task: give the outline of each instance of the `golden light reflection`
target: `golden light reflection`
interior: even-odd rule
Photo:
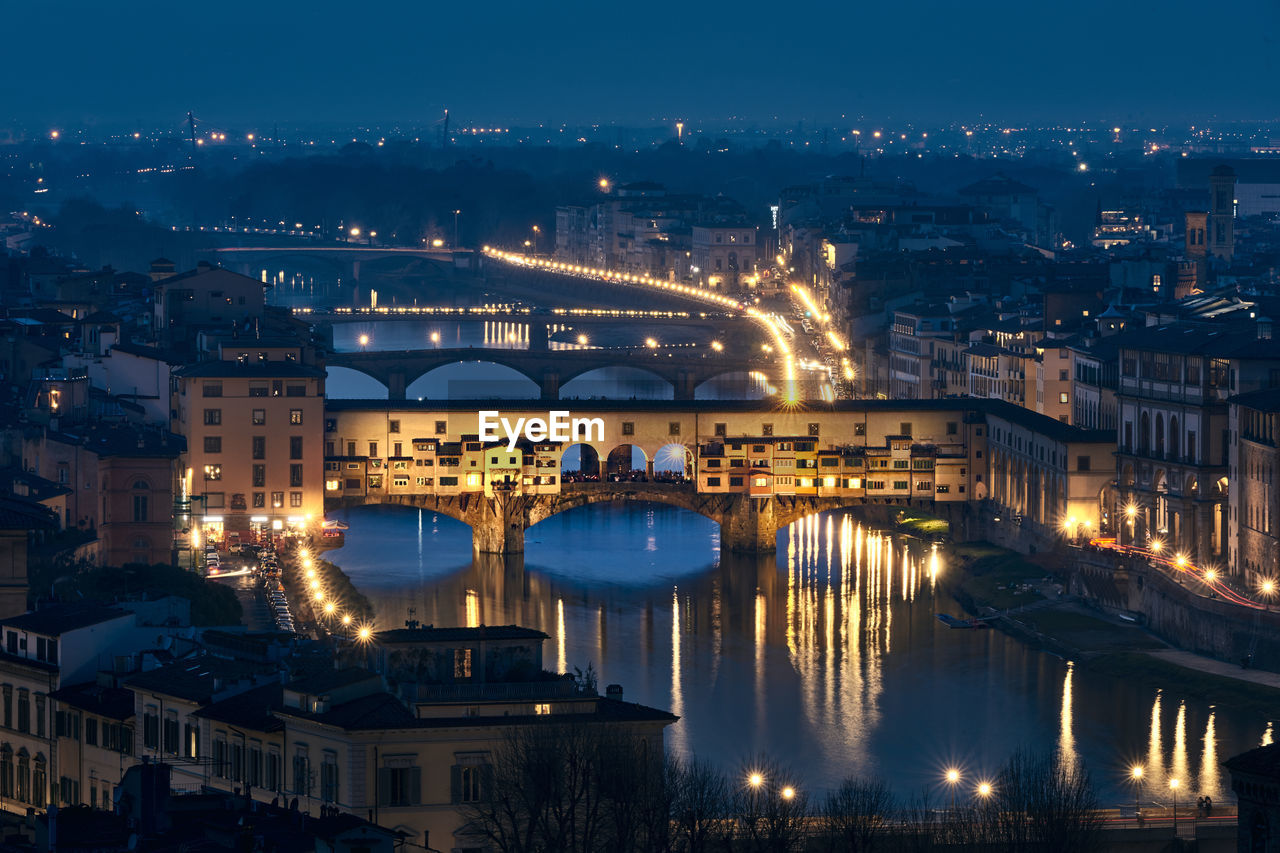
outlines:
[[[1260,741],[1260,746],[1269,746],[1274,742],[1273,727],[1273,723],[1269,720]]]
[[[1164,774],[1164,768],[1161,723],[1161,713],[1162,691],[1157,690],[1152,709],[1149,733],[1148,753],[1146,763],[1147,774],[1154,784],[1159,784]]]
[[[1219,798],[1221,794],[1221,780],[1219,763],[1217,757],[1217,751],[1215,721],[1215,709],[1211,706],[1203,739],[1203,750],[1200,762],[1199,793]]]
[[[568,669],[566,653],[564,603],[563,598],[557,598],[557,673],[565,673]]]
[[[675,588],[672,595],[671,662],[671,713],[679,717],[684,715],[681,662],[681,613],[678,588]],[[671,735],[678,748],[683,749],[685,727],[677,726],[671,730]]]
[[[1170,775],[1178,779],[1185,779],[1189,778],[1186,738],[1186,707],[1185,702],[1180,702],[1175,723],[1173,753],[1171,759]]]
[[[467,589],[465,595],[465,617],[466,627],[471,628],[476,628],[480,626],[480,617],[479,598],[477,592],[473,589]]]
[[[1062,765],[1069,771],[1074,772],[1078,766],[1078,757],[1073,730],[1074,717],[1073,712],[1073,689],[1074,663],[1069,661],[1064,678],[1060,724],[1059,752]]]

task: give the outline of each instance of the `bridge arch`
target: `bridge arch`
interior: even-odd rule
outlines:
[[[628,396],[640,399],[652,399],[673,400],[675,396],[675,385],[670,378],[651,368],[625,364],[605,364],[594,367],[588,366],[561,373],[560,399],[622,398]],[[625,395],[612,389],[617,383],[635,383],[648,393]],[[595,379],[591,374],[600,374]],[[639,383],[647,383],[648,387]]]
[[[388,386],[377,377],[358,368],[339,365],[331,365],[326,368],[326,394],[327,398],[350,399],[388,399]]]
[[[726,368],[725,370],[701,377],[694,388],[694,400],[761,399],[770,395],[770,385],[766,378],[754,371]]]
[[[451,361],[437,365],[406,382],[406,396],[410,398],[447,399],[476,399],[497,398],[514,400],[539,398],[541,391],[538,378],[498,359],[485,359]],[[450,386],[457,382],[460,390],[465,389],[467,393],[449,394]],[[503,371],[500,377],[489,375],[495,366]]]

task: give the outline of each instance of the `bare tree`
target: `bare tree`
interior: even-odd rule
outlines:
[[[998,775],[992,796],[996,822],[995,835],[1000,847],[1010,852],[1034,849],[1042,853],[1088,853],[1098,846],[1101,823],[1096,795],[1087,772],[1083,767],[1068,767],[1054,751],[1037,755],[1021,749],[1010,757]]]
[[[671,797],[671,821],[675,835],[673,848],[682,853],[704,853],[723,845],[730,799],[729,784],[723,772],[706,762],[695,758],[687,761],[672,757],[667,760],[668,787]]]
[[[596,853],[600,851],[638,851],[642,853],[665,853],[668,846],[669,808],[660,750],[650,750],[643,738],[591,725],[566,726],[548,723],[515,729],[495,752],[480,801],[461,806],[470,832],[485,839],[503,853]]]
[[[828,842],[829,849],[859,853],[872,850],[877,837],[882,835],[896,807],[895,800],[887,784],[880,780],[861,780],[850,777],[843,780],[839,788],[829,793],[821,807],[820,824]]]

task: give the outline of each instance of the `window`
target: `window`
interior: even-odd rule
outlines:
[[[281,757],[279,753],[273,750],[268,753],[266,757],[264,779],[264,787],[270,791],[279,791],[281,784]]]
[[[958,426],[957,422],[946,422],[946,435],[958,435]]]
[[[763,423],[761,429],[761,435],[766,437],[773,436],[773,423]]]
[[[410,765],[384,767],[379,770],[378,791],[380,805],[389,806],[411,806],[419,804],[421,796],[421,769]]]
[[[221,409],[204,409],[204,425],[221,425],[221,416],[222,414]]]
[[[265,492],[254,492],[252,498],[252,504],[254,508],[265,508]]]
[[[321,768],[321,799],[325,802],[337,802],[339,794],[339,780],[336,754],[326,751]]]
[[[741,476],[731,476],[729,479],[729,483],[730,487],[739,487],[743,486],[744,482],[744,478]]]
[[[819,436],[820,425],[816,422],[809,422],[808,425],[808,435],[814,437]]]
[[[221,436],[204,436],[204,452],[212,454],[222,452]]]
[[[46,695],[38,693],[35,696],[36,735],[42,738],[46,736]]]
[[[303,422],[303,413],[301,409],[290,409],[289,422],[292,425],[301,425]]]
[[[249,397],[268,397],[268,387],[266,384],[258,383],[251,383],[249,390]]]
[[[301,749],[293,758],[293,783],[292,788],[294,793],[310,796],[311,787],[310,768],[307,752]]]
[[[148,504],[148,497],[145,495],[133,495],[133,521],[143,523],[149,521]]]
[[[456,765],[452,768],[452,799],[454,803],[473,803],[480,802],[483,798],[484,784],[490,769],[485,765]]]
[[[727,434],[727,423],[714,423],[714,435],[718,437],[725,437]]]
[[[1077,471],[1086,472],[1091,470],[1091,459],[1089,456],[1081,455],[1077,457]]]
[[[622,435],[630,436],[635,434],[634,422],[622,422]]]
[[[912,434],[912,422],[900,422],[900,435],[911,436]]]
[[[435,423],[435,435],[447,435],[447,421],[441,420],[437,420]]]
[[[303,465],[295,463],[290,465],[290,487],[301,487],[303,484]]]
[[[222,468],[220,464],[208,464],[204,466],[204,479],[207,481],[220,481],[222,476]]]
[[[669,435],[674,436],[680,435],[680,422],[677,421],[673,422],[669,422]]]
[[[222,382],[204,382],[202,390],[202,396],[207,398],[216,397],[222,397]]]
[[[378,457],[378,443],[375,441],[369,441],[369,457]]]
[[[1068,403],[1068,392],[1059,392],[1059,403],[1064,404]]]
[[[472,649],[454,649],[454,675],[455,679],[468,679],[472,677]]]
[[[539,703],[534,705],[534,711],[535,715],[550,715],[551,711],[551,705],[548,703]]]
[[[158,715],[154,707],[150,707],[144,712],[143,723],[143,738],[144,748],[153,750],[158,749],[160,740],[159,721]]]
[[[721,477],[708,477],[707,482],[707,487],[719,487],[721,484]]]
[[[271,504],[272,508],[283,508],[284,504],[284,495],[283,491],[273,491],[271,494]]]
[[[21,687],[18,691],[17,718],[17,728],[19,732],[30,732],[30,694],[28,690]]]
[[[291,384],[286,387],[286,396],[291,397],[306,397],[306,385],[301,385]]]
[[[395,434],[400,433],[400,426],[401,422],[397,419],[391,419],[389,423],[388,429],[389,433]]]
[[[265,425],[266,422],[265,409],[252,409],[252,425]]]
[[[168,754],[177,755],[180,749],[179,732],[179,725],[177,717],[175,713],[170,712],[164,720],[162,733],[163,737],[163,751]]]
[[[302,492],[292,491],[290,494],[290,507],[295,508],[300,508],[303,504],[303,497]]]
[[[290,436],[290,454],[289,459],[298,460],[303,458],[303,436]]]
[[[854,423],[854,435],[858,437],[865,437],[866,431],[866,423]]]
[[[199,758],[199,753],[200,733],[198,725],[194,725],[189,722],[184,726],[184,756],[188,758]]]

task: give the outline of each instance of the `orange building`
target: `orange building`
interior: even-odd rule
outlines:
[[[173,430],[187,438],[179,498],[190,502],[191,522],[200,539],[248,541],[275,533],[301,532],[319,525],[323,518],[324,478],[324,369],[303,359],[310,357],[301,346],[249,340],[223,343],[219,359],[200,362],[175,370],[172,396]]]

